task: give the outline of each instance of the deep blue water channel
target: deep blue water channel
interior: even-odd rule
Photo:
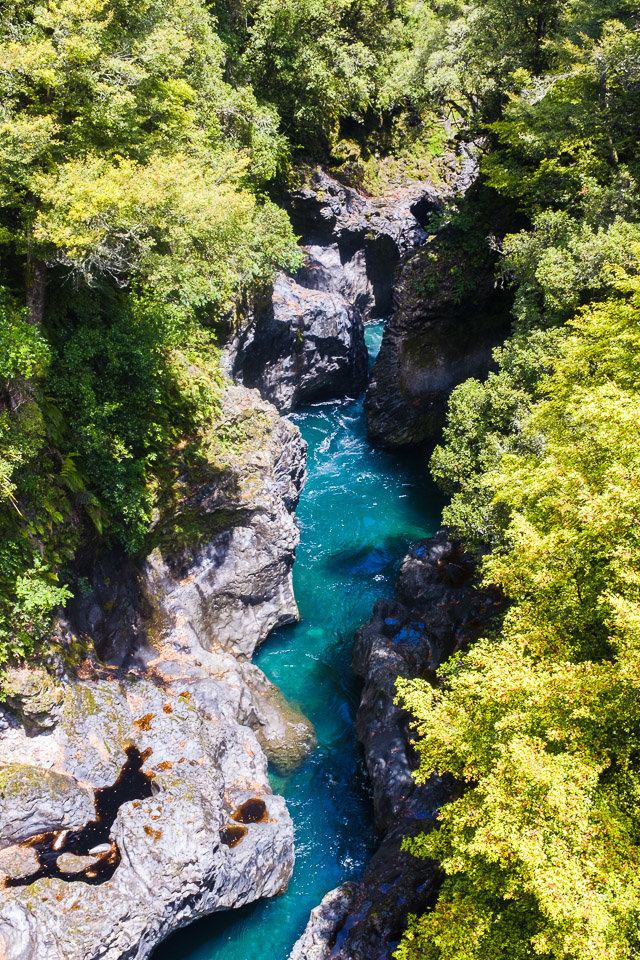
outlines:
[[[362,398],[312,405],[292,415],[308,443],[308,479],[297,513],[301,536],[294,569],[294,585],[302,619],[297,625],[274,632],[258,651],[254,661],[315,724],[319,747],[300,769],[287,778],[271,775],[273,791],[285,795],[295,827],[296,863],[292,880],[285,895],[237,910],[214,915],[178,932],[155,952],[153,960],[285,960],[307,922],[310,911],[330,889],[347,880],[357,878],[375,846],[368,786],[353,727],[360,689],[350,670],[351,645],[356,628],[370,617],[375,599],[392,594],[399,563],[412,542],[435,532],[439,525],[442,499],[430,481],[425,457],[406,458],[374,449],[367,443]],[[382,322],[366,328],[367,343],[371,357],[378,351],[382,334]]]

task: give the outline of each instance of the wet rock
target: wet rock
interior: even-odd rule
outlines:
[[[304,933],[296,943],[288,960],[327,960],[335,944],[337,937],[353,907],[355,896],[355,884],[346,883],[329,892],[312,912]]]
[[[81,856],[68,853],[63,853],[57,860],[58,867],[63,873],[72,874],[79,874],[83,872],[89,867],[95,865],[97,861],[95,857],[89,855]]]
[[[273,403],[282,412],[288,412],[302,403],[360,393],[366,384],[367,362],[363,323],[359,311],[351,305],[340,292],[328,292],[304,287],[284,275],[279,275],[274,284],[270,305],[241,333],[235,347],[236,357],[232,370],[234,378],[247,386],[258,388],[262,396]]]
[[[377,601],[370,621],[357,631],[353,651],[353,670],[365,680],[356,725],[374,790],[374,812],[378,829],[383,832],[404,816],[431,815],[435,807],[430,797],[431,786],[417,787],[412,777],[416,764],[406,715],[395,702],[397,677],[430,676],[451,654],[476,638],[487,622],[503,608],[503,596],[494,588],[479,588],[475,582],[473,558],[465,552],[460,542],[450,539],[445,531],[416,544],[404,560],[397,581],[395,599]]]
[[[30,766],[38,759],[56,764],[54,772],[36,771],[50,785],[49,794],[63,810],[70,781],[86,793],[115,783],[126,760],[126,750],[134,746],[145,759],[144,770],[153,785],[149,795],[123,803],[117,810],[110,836],[121,858],[108,882],[92,882],[85,855],[75,859],[67,879],[41,879],[27,886],[12,886],[4,890],[0,902],[0,955],[23,960],[125,960],[142,960],[171,931],[206,913],[246,904],[261,896],[272,896],[286,888],[293,866],[293,829],[283,799],[271,795],[264,756],[252,732],[235,721],[207,719],[187,697],[168,693],[139,672],[125,680],[110,679],[66,682],[59,720],[49,733],[27,736],[23,728],[14,728],[3,735],[3,755]],[[233,848],[221,842],[220,831],[235,810],[249,799],[260,799],[268,816],[246,825],[246,836]],[[1,829],[21,818],[31,802],[30,787],[14,775],[14,788],[2,811]],[[77,830],[96,814],[96,809],[77,809],[72,826]],[[20,864],[15,862],[11,870],[14,881]],[[28,876],[32,863],[23,863]]]
[[[365,386],[368,366],[363,331],[363,319],[389,316],[397,267],[404,257],[427,240],[425,226],[442,207],[442,198],[449,190],[413,181],[382,197],[369,197],[334,180],[319,167],[309,172],[304,186],[290,193],[286,202],[295,228],[302,236],[305,263],[294,278],[279,275],[265,306],[255,309],[253,317],[230,342],[226,350],[226,362],[231,375],[240,382],[256,388],[285,413],[302,403],[357,394]]]

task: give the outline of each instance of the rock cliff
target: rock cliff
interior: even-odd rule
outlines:
[[[393,313],[385,328],[381,348],[373,368],[365,400],[368,436],[374,444],[388,448],[397,448],[437,441],[444,422],[448,399],[454,387],[469,377],[485,377],[491,366],[493,349],[504,340],[509,328],[510,297],[494,278],[497,255],[489,237],[479,237],[471,254],[463,231],[450,225],[413,254],[404,265],[396,287]],[[497,228],[499,234],[504,232],[503,216]]]
[[[227,351],[229,370],[237,381],[257,389],[281,411],[288,412],[301,403],[358,394],[366,386],[367,364],[363,319],[387,316],[391,309],[396,270],[403,256],[428,240],[424,224],[442,207],[441,192],[426,183],[410,183],[391,194],[372,198],[339,183],[317,167],[309,175],[304,186],[291,191],[286,202],[296,230],[300,232],[306,261],[295,277],[278,276],[265,305],[257,309],[249,324],[232,340]]]
[[[143,960],[163,937],[199,916],[277,894],[287,886],[294,860],[292,825],[283,799],[272,795],[267,775],[267,756],[284,770],[298,763],[315,744],[313,728],[250,661],[254,648],[274,627],[298,617],[290,576],[298,537],[293,515],[305,475],[305,446],[297,428],[283,419],[253,391],[228,385],[211,438],[195,455],[186,447],[169,480],[142,557],[132,561],[114,553],[85,559],[76,597],[60,625],[46,667],[12,672],[7,702],[0,711],[0,874],[4,888],[0,902],[0,956],[18,960]]]

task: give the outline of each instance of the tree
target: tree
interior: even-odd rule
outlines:
[[[133,552],[141,549],[162,475],[180,434],[196,439],[214,415],[221,382],[212,328],[232,307],[239,290],[269,279],[278,266],[295,267],[301,258],[286,214],[260,194],[286,160],[287,150],[271,110],[259,107],[249,88],[233,89],[222,77],[223,46],[201,0],[10,0],[0,7],[0,431],[3,452],[0,461],[0,669],[9,654],[26,653],[46,635],[53,609],[68,596],[62,571],[72,565],[79,543],[96,534]],[[202,370],[206,386],[196,390],[184,372],[185,365]]]
[[[617,297],[584,308],[563,340],[543,397],[533,404],[525,429],[528,440],[490,465],[485,479],[506,519],[503,538],[484,563],[485,580],[501,586],[512,602],[497,638],[487,638],[446,666],[435,689],[418,680],[399,683],[403,702],[417,716],[421,762],[418,780],[427,778],[434,768],[451,771],[464,787],[461,797],[443,808],[440,829],[409,844],[417,855],[437,857],[447,876],[434,912],[414,920],[396,957],[478,960],[538,956],[555,960],[616,960],[632,956],[639,944],[640,776],[640,715],[637,707],[640,678],[640,398],[636,373],[639,339],[640,280],[619,272]]]

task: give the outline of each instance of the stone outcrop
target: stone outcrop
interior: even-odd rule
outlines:
[[[425,785],[417,786],[411,775],[417,764],[408,717],[395,702],[395,677],[430,676],[446,658],[477,638],[487,623],[503,609],[503,597],[493,588],[479,588],[475,582],[473,559],[443,532],[415,545],[402,564],[394,599],[377,601],[372,619],[357,632],[353,655],[354,670],[365,681],[356,725],[373,788],[375,821],[383,841],[358,883],[348,884],[329,895],[313,915],[290,960],[302,960],[301,944],[313,944],[315,960],[390,960],[410,914],[424,912],[435,899],[441,879],[436,864],[417,859],[401,849],[402,839],[434,828],[437,811],[451,797],[457,786],[450,778],[433,775]]]
[[[232,370],[233,376],[248,386],[255,387],[282,412],[288,412],[302,403],[358,394],[365,388],[367,376],[367,358],[362,317],[359,312],[341,292],[306,288],[284,275],[279,275],[274,284],[270,305],[240,335],[235,344],[235,360]]]
[[[392,295],[396,269],[402,258],[427,240],[426,227],[433,215],[442,211],[442,197],[451,190],[420,182],[408,182],[394,191],[377,197],[370,197],[333,179],[320,168],[314,168],[304,186],[289,193],[287,206],[295,229],[301,235],[307,261],[298,275],[299,282],[314,289],[339,291],[359,308],[365,318],[389,316],[392,306]]]
[[[369,197],[336,181],[318,167],[308,175],[305,186],[290,192],[286,203],[295,228],[301,235],[305,262],[294,278],[279,274],[265,305],[255,308],[253,316],[227,347],[226,360],[230,373],[238,382],[256,388],[282,412],[288,412],[303,403],[358,394],[366,385],[368,361],[364,338],[363,319],[386,316],[391,312],[393,288],[399,263],[408,253],[428,240],[425,226],[433,215],[442,209],[442,195],[449,192],[424,183],[410,183],[383,197]]]
[[[62,679],[60,703],[51,712],[52,728],[31,737],[6,714],[2,739],[0,865],[5,884],[0,901],[0,956],[16,960],[143,960],[166,934],[205,913],[246,904],[261,896],[273,896],[286,888],[294,863],[292,826],[283,798],[271,795],[264,756],[251,730],[225,717],[205,718],[186,692],[180,695],[151,681],[138,669],[125,675],[97,666],[91,679]],[[128,756],[134,749],[144,762],[138,779],[125,777]],[[106,838],[100,836],[100,816],[114,818]],[[243,817],[242,806],[249,800],[263,814]],[[100,800],[118,782],[112,810]]]
[[[305,477],[306,447],[297,427],[284,419],[254,391],[231,385],[226,389],[207,462],[196,469],[186,467],[177,479],[149,534],[146,558],[135,564],[115,554],[100,558],[94,569],[90,590],[79,591],[69,613],[76,633],[91,639],[103,661],[116,666],[143,666],[175,690],[188,690],[205,715],[233,719],[252,728],[270,760],[283,770],[297,764],[315,746],[314,732],[308,721],[285,701],[277,689],[250,660],[255,648],[274,628],[299,619],[292,584],[292,570],[299,534],[293,517]],[[221,678],[222,683],[211,684],[211,677]]]
[[[299,617],[290,578],[298,536],[293,516],[305,475],[305,445],[298,431],[253,391],[229,385],[210,436],[194,451],[185,443],[153,523],[141,559],[128,559],[116,553],[82,557],[76,598],[60,622],[45,668],[13,671],[0,722],[0,957],[22,960],[143,960],[167,934],[204,914],[241,905],[285,890],[294,865],[293,828],[283,799],[272,795],[267,774],[267,757],[285,771],[299,763],[316,744],[312,726],[250,660],[256,645],[276,626]]]
[[[385,327],[381,348],[372,370],[365,400],[368,437],[374,444],[388,448],[398,448],[437,441],[444,424],[448,400],[453,388],[469,377],[484,378],[491,368],[493,349],[503,342],[509,331],[511,298],[495,279],[497,253],[489,239],[478,238],[472,256],[467,249],[464,232],[451,225],[413,254],[404,265],[395,290],[393,314]],[[505,232],[505,217],[496,214],[496,230],[499,236]]]

